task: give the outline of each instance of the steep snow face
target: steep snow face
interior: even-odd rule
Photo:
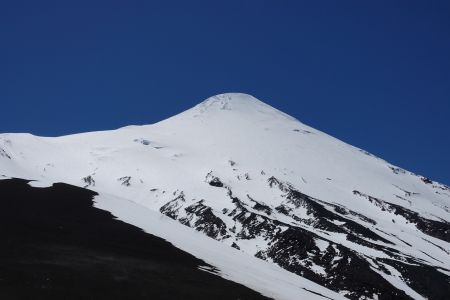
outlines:
[[[38,137],[27,134],[0,134],[0,175],[40,180],[42,185],[62,181],[131,201],[145,208],[162,213],[224,244],[282,267],[336,291],[350,298],[417,298],[421,295],[433,299],[450,292],[450,188],[392,165],[385,161],[312,128],[249,95],[234,93],[214,96],[185,112],[153,125],[124,127],[113,131],[93,132],[53,138]],[[418,271],[434,279],[434,286],[417,276]]]

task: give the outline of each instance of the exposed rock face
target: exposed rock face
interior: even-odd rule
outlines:
[[[450,278],[424,262],[402,253],[397,249],[395,243],[382,236],[382,232],[376,228],[377,223],[372,219],[343,206],[330,204],[302,193],[291,184],[280,180],[273,176],[267,178],[267,187],[281,191],[279,205],[274,208],[256,200],[248,194],[242,199],[234,195],[233,190],[224,184],[221,179],[210,172],[204,181],[213,187],[222,188],[233,204],[233,208],[224,208],[218,211],[209,206],[205,200],[186,201],[183,192],[160,208],[160,212],[215,239],[229,244],[236,249],[247,252],[261,259],[275,263],[288,270],[338,292],[352,299],[412,299],[410,295],[385,278],[387,276],[394,276],[391,270],[395,270],[415,291],[431,299],[444,299],[450,292]],[[448,241],[449,223],[425,219],[418,214],[403,207],[367,195],[355,190],[354,194],[377,206],[384,213],[400,215],[413,224],[425,234]],[[340,236],[347,242],[338,244],[333,239],[334,234]],[[377,251],[379,257],[368,256],[369,251]],[[428,276],[419,276],[417,272],[422,272]],[[436,290],[433,286],[440,286],[442,290]],[[434,278],[435,282],[430,282],[429,278]],[[397,239],[401,244],[406,242]],[[249,243],[256,247],[248,247]]]
[[[224,187],[224,183],[222,183],[220,179],[217,177],[213,175],[212,176],[212,171],[208,173],[205,179],[206,182],[210,184],[209,185],[216,187]]]
[[[371,196],[362,193],[358,191],[354,191],[353,194],[361,196],[367,199],[373,204],[380,208],[382,211],[386,211],[393,214],[402,216],[409,222],[415,224],[417,228],[426,234],[445,241],[450,242],[450,223],[444,220],[440,221],[431,220],[420,216],[417,212],[412,211],[406,208],[399,205],[393,204]]]
[[[121,181],[121,185],[126,186],[130,186],[131,184],[131,176],[123,176],[125,177],[121,177],[117,179],[120,183]]]
[[[86,188],[90,186],[95,186],[95,181],[92,175],[89,175],[81,179],[83,180],[83,182],[87,185],[83,186]]]
[[[186,213],[186,215],[178,220],[183,224],[192,227],[199,231],[203,232],[210,237],[220,240],[228,237],[225,223],[218,217],[214,214],[212,209],[208,206],[204,205],[202,199],[194,204],[189,206],[184,209]]]

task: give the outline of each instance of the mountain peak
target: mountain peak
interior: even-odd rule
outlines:
[[[212,108],[216,109],[227,110],[234,110],[232,109],[244,106],[259,106],[263,103],[251,95],[243,93],[222,93],[224,94],[219,94],[208,98],[196,106],[198,107],[207,110]]]
[[[217,116],[217,113],[231,111],[235,113],[234,115],[245,115],[246,117],[253,116],[255,117],[265,115],[264,119],[269,118],[280,118],[298,121],[289,115],[284,113],[279,110],[249,94],[243,93],[223,93],[208,98],[200,103],[190,110],[194,115],[196,117],[200,115],[209,114]]]
[[[291,117],[247,94],[228,93],[212,96],[191,109],[152,125],[129,127],[117,130],[87,133],[55,138],[44,138],[21,134],[0,135],[0,179],[9,177],[39,179],[31,186],[46,186],[54,182],[63,182],[94,190],[103,207],[121,220],[158,234],[169,241],[216,265],[223,274],[231,274],[244,283],[255,277],[253,286],[264,292],[270,282],[275,284],[268,294],[274,298],[295,299],[313,297],[298,295],[299,291],[321,291],[313,294],[339,300],[343,295],[351,299],[447,299],[450,289],[448,282],[450,266],[450,234],[449,187],[399,168],[297,121]],[[268,262],[249,271],[247,261],[253,256]],[[276,276],[277,280],[268,280],[266,274],[273,274],[274,264],[286,269],[284,275]],[[223,244],[211,251],[212,244],[195,239],[202,235]],[[161,213],[178,222],[167,230],[165,221],[158,221]],[[176,225],[192,228],[191,235],[182,233]],[[289,284],[291,279],[306,288]],[[279,290],[290,295],[277,297]],[[228,252],[232,246],[235,254]],[[247,255],[238,259],[240,253]]]

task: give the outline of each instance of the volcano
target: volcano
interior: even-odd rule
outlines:
[[[82,195],[79,200],[95,210],[100,224],[109,216],[108,222],[117,222],[150,237],[160,238],[165,247],[174,247],[179,255],[189,256],[192,276],[212,289],[205,297],[213,297],[215,289],[230,290],[224,298],[328,299],[448,299],[450,292],[450,187],[423,176],[415,174],[313,128],[247,94],[229,93],[214,96],[186,111],[156,124],[124,127],[116,130],[84,133],[58,137],[41,137],[28,134],[0,134],[0,194],[8,218],[3,217],[2,231],[9,230],[12,220],[34,220],[27,223],[35,230],[49,230],[44,226],[32,226],[41,222],[37,216],[24,218],[22,211],[35,211],[46,196],[39,196],[31,203],[19,199],[32,199],[36,193],[64,189]],[[157,251],[146,241],[139,247],[133,236],[124,238],[124,245],[132,245],[126,259],[152,260],[167,260],[172,252]],[[2,289],[6,290],[8,278],[28,269],[23,264],[9,263],[7,268],[0,272]],[[45,219],[57,218],[60,226],[73,219],[77,212],[82,219],[87,210],[73,210],[66,220],[60,213],[41,215]],[[51,231],[36,235],[42,244],[49,235],[60,234],[62,239],[68,238],[63,233]],[[79,264],[95,269],[95,257],[86,260],[79,258]],[[46,211],[61,205],[56,198],[45,204]],[[46,251],[57,255],[64,251],[47,243]],[[224,280],[223,285],[206,283],[216,277]],[[113,235],[119,227],[107,226],[102,228]],[[83,243],[81,231],[71,243]],[[31,254],[23,252],[23,257],[13,256],[16,262]],[[114,291],[111,279],[102,277]],[[68,197],[75,203],[73,196],[58,195],[62,200]],[[111,246],[121,250],[120,243],[116,241]],[[195,291],[183,297],[195,299]],[[198,270],[208,275],[206,279],[197,274]],[[141,283],[151,288],[152,280]],[[70,276],[70,271],[64,269],[63,276]],[[96,222],[88,221],[89,226],[96,227]],[[11,184],[15,186],[16,192],[11,192]],[[42,280],[27,278],[31,282]],[[120,265],[122,258],[115,260]]]

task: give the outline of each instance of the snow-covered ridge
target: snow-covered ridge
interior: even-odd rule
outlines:
[[[257,113],[262,114],[266,114],[272,118],[283,118],[291,120],[298,121],[296,119],[272,107],[252,96],[248,94],[238,93],[227,93],[213,96],[209,98],[197,105],[191,110],[197,111],[201,114],[208,112],[215,111],[225,110],[234,111],[245,114],[252,114]]]
[[[389,295],[398,299],[421,296],[438,299],[438,292],[425,284],[414,274],[418,272],[432,276],[442,291],[449,291],[450,259],[450,188],[402,169],[308,126],[249,95],[230,93],[211,97],[189,110],[153,125],[124,127],[117,130],[85,133],[54,138],[37,137],[27,134],[0,134],[0,175],[38,180],[44,183],[65,182],[130,201],[154,212],[162,213],[230,247],[280,266],[349,297],[383,298]],[[368,280],[374,284],[361,289],[361,280]],[[362,278],[356,273],[357,268],[365,270],[366,278]]]

